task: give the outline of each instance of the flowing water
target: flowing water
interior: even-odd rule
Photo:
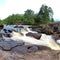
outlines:
[[[41,38],[38,40],[32,37],[29,37],[24,34],[28,33],[27,29],[26,31],[22,30],[24,31],[20,31],[25,35],[21,35],[21,34],[17,32],[13,32],[12,35],[12,36],[13,37],[9,38],[3,36],[3,37],[7,42],[10,38],[11,39],[15,41],[21,41],[25,42],[26,46],[28,43],[28,45],[32,45],[30,44],[35,45],[40,45],[49,47],[54,50],[60,50],[60,47],[56,42],[51,35],[42,34]],[[4,30],[6,27],[7,30],[10,29],[10,30],[14,29],[13,26],[7,26],[7,28],[5,25]],[[27,28],[26,25],[25,28]],[[31,32],[33,32],[32,30]],[[59,39],[59,41],[60,41],[60,40]],[[58,42],[58,41],[57,40],[57,42]]]

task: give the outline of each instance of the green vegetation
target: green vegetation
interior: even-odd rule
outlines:
[[[18,22],[23,22],[24,18],[24,16],[19,14],[13,14],[9,16],[3,20],[4,24],[11,25],[16,24]]]
[[[51,7],[49,7],[46,5],[42,5],[38,13],[36,15],[33,10],[29,9],[26,10],[24,14],[13,14],[2,20],[0,20],[0,24],[7,24],[11,25],[20,23],[23,24],[33,24],[31,25],[38,24],[36,25],[51,23],[49,22],[54,22],[53,16],[53,12]]]
[[[53,16],[53,12],[51,8],[52,7],[45,6],[47,5],[42,5],[42,7],[40,9],[39,13],[38,13],[36,22],[39,22],[43,24],[47,23],[52,22]]]
[[[34,16],[34,11],[30,9],[28,9],[25,11],[24,18],[25,16],[25,21],[23,21],[27,24],[34,24],[35,23]]]

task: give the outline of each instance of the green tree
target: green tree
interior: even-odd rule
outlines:
[[[12,25],[17,23],[18,22],[23,22],[24,18],[24,16],[19,14],[13,14],[4,19],[4,24],[7,24]]]
[[[38,14],[37,13],[37,17],[36,22],[39,23],[43,24],[44,23],[45,24],[49,22],[51,22],[51,21],[53,18],[53,13],[52,8],[47,6],[48,5],[42,5]]]
[[[27,9],[25,12],[24,17],[25,15],[25,23],[28,24],[34,24],[35,23],[34,18],[34,11],[30,9]]]
[[[3,20],[0,19],[0,25],[3,24]]]

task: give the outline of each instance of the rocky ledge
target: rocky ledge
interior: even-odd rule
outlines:
[[[49,48],[42,46],[25,46],[23,42],[21,42],[17,41],[19,42],[11,40],[7,41],[1,39],[0,42],[0,60],[60,60],[60,51],[54,51]]]

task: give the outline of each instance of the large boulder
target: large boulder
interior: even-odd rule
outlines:
[[[35,37],[33,38],[40,39],[41,35],[42,34],[36,33],[32,33],[30,32],[26,34],[26,36]]]

